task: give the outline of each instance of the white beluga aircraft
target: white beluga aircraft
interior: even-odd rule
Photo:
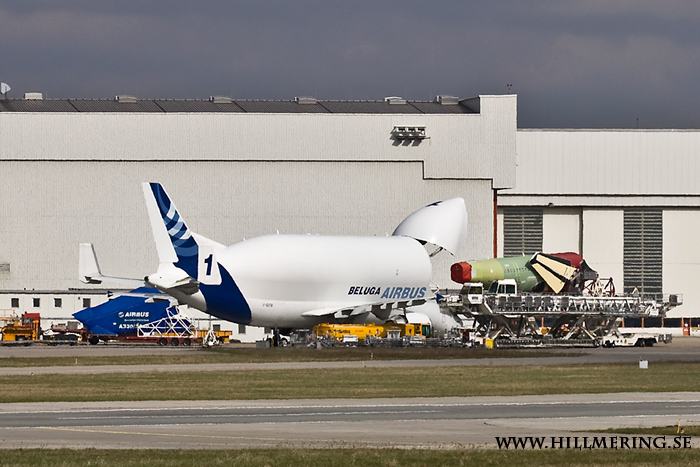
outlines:
[[[336,236],[271,234],[248,239],[227,247],[191,232],[160,183],[142,183],[160,264],[156,272],[138,280],[103,276],[99,268],[92,244],[80,244],[80,276],[84,283],[112,282],[131,285],[154,287],[177,301],[224,320],[242,324],[275,328],[308,329],[321,322],[424,322],[426,316],[437,331],[449,329],[460,324],[453,315],[440,311],[430,286],[432,267],[429,254],[423,244],[430,243],[441,249],[454,253],[465,243],[467,223],[466,204],[461,197],[431,204],[411,214],[397,227],[392,236]]]

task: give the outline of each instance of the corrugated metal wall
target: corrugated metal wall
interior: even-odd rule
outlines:
[[[161,181],[194,231],[226,244],[277,231],[288,233],[372,235],[390,234],[401,220],[416,209],[438,200],[461,196],[468,202],[469,237],[458,258],[440,257],[435,265],[436,279],[441,286],[449,286],[449,265],[456,259],[487,256],[492,248],[492,186],[513,186],[515,166],[516,96],[481,96],[481,114],[369,114],[117,113],[0,113],[0,266],[0,289],[57,289],[82,286],[77,280],[77,243],[94,242],[105,274],[140,278],[158,266],[139,183],[151,180]],[[394,125],[424,125],[429,138],[419,143],[404,144],[390,138]]]
[[[700,196],[700,185],[696,175],[700,170],[700,131],[642,130],[518,130],[517,135],[517,157],[516,188],[503,193],[504,196],[520,194],[535,195],[586,195],[593,196],[616,195],[663,195]]]
[[[445,179],[493,179],[495,188],[512,187],[515,179],[516,96],[482,96],[482,114],[328,114],[170,113],[0,113],[0,159],[37,160],[153,160],[358,161],[422,161],[425,167],[424,178]],[[422,141],[402,142],[390,138],[394,126],[425,126],[428,138]]]
[[[460,196],[467,200],[469,217],[468,239],[461,256],[485,256],[490,251],[492,234],[490,181],[444,180],[423,180],[421,163],[231,162],[2,162],[1,166],[6,182],[0,185],[0,237],[0,261],[10,263],[10,274],[0,276],[0,287],[4,289],[56,289],[77,287],[77,245],[81,242],[94,242],[103,272],[117,276],[141,277],[156,270],[157,260],[140,185],[141,181],[156,180],[163,183],[183,216],[194,231],[225,244],[262,234],[291,233],[369,235],[388,235],[411,212],[437,200]],[[449,262],[436,269],[438,283],[447,285]]]

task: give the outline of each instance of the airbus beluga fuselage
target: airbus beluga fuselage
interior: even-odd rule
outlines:
[[[430,288],[432,269],[430,258],[423,244],[427,242],[454,253],[465,241],[467,220],[464,200],[459,198],[438,202],[418,210],[406,218],[390,236],[266,235],[248,239],[227,247],[191,232],[161,185],[157,183],[142,183],[160,264],[156,272],[133,284],[151,286],[183,303],[222,319],[242,324],[281,328],[309,328],[320,322],[382,322],[404,318],[417,307],[432,321],[434,326],[451,327],[459,323],[440,312]],[[91,244],[81,244],[81,280],[95,284],[112,279],[101,274]]]

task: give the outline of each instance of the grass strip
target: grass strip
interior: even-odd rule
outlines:
[[[635,364],[591,364],[558,366],[448,367],[324,369],[167,373],[128,373],[85,375],[33,375],[0,377],[0,402],[79,401],[211,400],[292,399],[327,398],[438,397],[491,395],[496,396],[632,392],[700,391],[700,381],[697,377],[698,363],[670,363],[653,365],[647,370],[641,370]]]
[[[223,363],[249,363],[319,361],[403,360],[410,359],[468,359],[546,357],[581,355],[573,352],[559,353],[535,350],[531,351],[500,349],[438,348],[422,348],[418,347],[398,348],[367,347],[349,348],[324,348],[319,350],[314,348],[298,347],[260,349],[248,348],[220,348],[211,349],[195,348],[183,353],[179,350],[171,355],[91,356],[49,357],[0,357],[0,367],[72,366],[123,365],[134,365],[157,364],[161,365]],[[84,348],[85,353],[89,352],[90,348]]]
[[[685,436],[700,436],[700,425],[693,425],[685,426],[681,419],[681,433],[678,432],[678,425],[672,425],[660,427],[636,428],[620,428],[601,430],[595,430],[595,432],[604,433],[629,434],[659,435],[674,436],[682,435]]]
[[[0,465],[5,466],[25,466],[48,465],[66,467],[90,465],[96,467],[126,466],[131,467],[146,466],[151,467],[204,466],[209,467],[224,466],[228,467],[287,466],[355,466],[362,467],[385,466],[454,466],[477,465],[487,467],[501,467],[505,465],[532,466],[596,466],[607,465],[620,467],[631,466],[653,466],[684,467],[697,464],[697,450],[646,450],[624,451],[600,450],[583,451],[565,450],[530,451],[466,450],[337,449],[329,450],[307,449],[273,449],[224,451],[216,450],[113,450],[91,449],[79,450],[59,449],[55,450],[23,449],[19,450],[3,450]]]

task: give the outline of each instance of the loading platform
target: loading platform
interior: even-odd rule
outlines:
[[[682,304],[682,294],[668,294],[657,297],[647,297],[637,294],[617,295],[607,294],[593,295],[589,293],[577,294],[497,293],[483,292],[479,284],[465,284],[461,291],[447,295],[439,301],[440,306],[448,308],[465,323],[473,321],[473,332],[479,338],[492,342],[494,347],[569,347],[573,346],[594,347],[600,345],[605,337],[619,333],[618,326],[622,318],[664,317],[668,311]]]

